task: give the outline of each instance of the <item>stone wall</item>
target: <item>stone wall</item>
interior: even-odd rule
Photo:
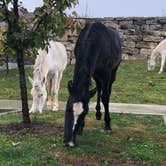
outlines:
[[[112,26],[116,28],[119,32],[121,38],[122,44],[122,57],[127,60],[130,59],[134,60],[137,59],[146,59],[151,53],[152,49],[156,47],[160,41],[166,38],[166,17],[150,17],[146,18],[142,17],[131,17],[125,18],[121,17],[123,18],[114,18],[92,19],[77,19],[77,21],[81,22],[83,26],[87,22],[96,21],[100,21],[108,27]],[[73,51],[78,35],[77,33],[72,33],[70,29],[68,29],[65,35],[61,40],[66,46],[68,54],[68,62],[70,63],[74,63],[74,58]]]

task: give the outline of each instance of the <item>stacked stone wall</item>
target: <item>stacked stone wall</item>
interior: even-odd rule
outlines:
[[[83,26],[81,27],[83,28],[86,22],[96,21],[100,21],[108,27],[113,27],[117,29],[120,35],[122,44],[122,55],[123,59],[128,60],[146,59],[151,53],[152,49],[154,49],[159,43],[161,41],[166,38],[166,17],[150,17],[146,18],[142,17],[131,17],[125,18],[121,17],[123,18],[108,18],[86,19],[77,19],[77,21],[81,22]],[[76,41],[78,37],[78,33],[72,33],[70,29],[68,29],[65,35],[61,40],[65,45],[67,49],[68,55],[68,62],[70,63],[74,63],[75,61],[73,52]]]

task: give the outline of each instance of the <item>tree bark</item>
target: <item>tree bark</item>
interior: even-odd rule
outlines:
[[[28,101],[27,94],[26,81],[25,76],[24,61],[23,51],[21,50],[16,50],[17,60],[18,69],[19,73],[19,77],[20,87],[21,93],[22,109],[23,119],[23,123],[28,123],[32,122],[30,120],[29,114]]]
[[[6,65],[6,75],[10,74],[9,73],[9,63],[8,65],[9,61],[9,58],[7,54],[5,61]]]

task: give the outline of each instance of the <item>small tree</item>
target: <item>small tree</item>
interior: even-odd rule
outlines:
[[[8,56],[6,56],[4,55],[4,51],[5,47],[4,46],[5,36],[3,34],[5,30],[5,29],[4,25],[1,25],[0,30],[0,65],[2,65],[6,64],[6,71],[7,75],[9,71],[8,68]]]
[[[20,17],[21,13],[21,9],[24,9],[21,5],[21,1],[17,0],[0,0],[0,21],[7,23],[7,28],[4,34],[5,34],[6,38],[5,45],[9,48],[13,50],[13,54],[16,58],[18,67],[21,96],[22,103],[23,123],[30,123],[29,110],[28,105],[27,92],[25,76],[24,63],[24,55],[26,50],[30,48],[37,48],[42,47],[43,49],[48,42],[47,41],[55,35],[62,35],[65,28],[66,18],[66,14],[64,13],[65,9],[72,6],[78,2],[75,0],[43,0],[43,6],[36,8],[33,14],[34,18],[30,20],[25,18]]]

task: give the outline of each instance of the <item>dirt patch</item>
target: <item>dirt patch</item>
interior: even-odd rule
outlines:
[[[136,124],[135,126],[131,127],[126,127],[127,130],[142,131],[148,127],[142,124]]]
[[[70,165],[73,166],[91,166],[106,165],[117,166],[121,166],[136,165],[134,166],[140,165],[140,163],[139,161],[135,161],[129,158],[124,159],[123,157],[119,156],[112,156],[108,154],[92,154],[86,155],[88,154],[82,154],[81,156],[77,156],[74,154],[68,154],[67,152],[57,151],[59,152],[54,151],[50,151],[49,154],[53,156],[55,156],[59,158],[62,166]]]
[[[69,154],[66,152],[62,151],[56,152],[58,151],[50,151],[49,154],[53,156],[55,156],[59,158],[62,166],[70,165],[73,166],[96,166],[98,162],[94,159],[93,160],[94,155],[92,158],[92,155],[90,156],[85,155],[87,154],[83,154],[80,156],[75,156],[75,154],[71,155],[73,154]]]
[[[43,122],[32,122],[32,123],[27,125],[27,123],[25,126],[25,124],[21,122],[22,123],[16,123],[4,124],[0,124],[0,133],[9,134],[9,135],[12,134],[17,134],[15,133],[24,134],[22,135],[30,133],[40,136],[48,136],[52,135],[59,134],[63,131],[63,127],[58,126],[55,124]]]
[[[157,134],[156,136],[149,138],[155,142],[157,142],[159,146],[161,146],[166,147],[166,134]]]

